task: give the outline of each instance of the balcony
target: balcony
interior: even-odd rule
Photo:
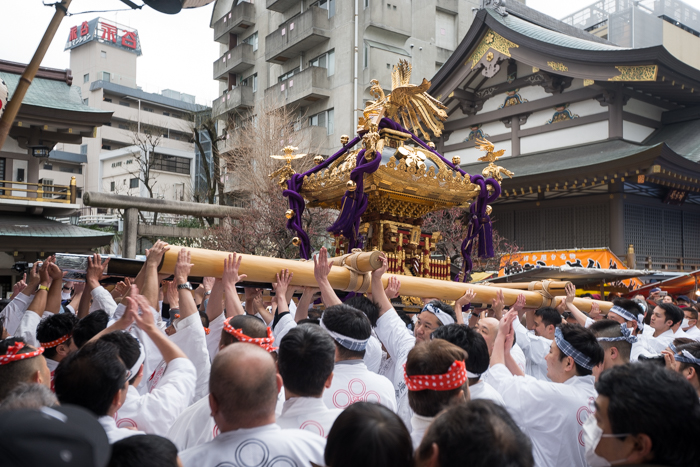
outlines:
[[[269,10],[278,12],[282,13],[288,10],[295,5],[300,3],[300,0],[266,0],[266,8]]]
[[[219,116],[227,113],[230,111],[235,111],[253,107],[254,103],[254,97],[253,88],[250,86],[236,86],[225,94],[213,101],[212,106],[212,114],[215,116]]]
[[[231,10],[214,24],[214,41],[225,44],[229,44],[229,34],[239,34],[243,33],[249,28],[255,24],[255,7],[253,3],[244,2],[232,7]]]
[[[77,190],[75,177],[71,177],[70,185],[61,185],[34,183],[0,180],[0,211],[24,211],[33,213],[40,212],[50,215],[69,215],[79,207],[76,201]]]
[[[248,44],[241,44],[229,50],[225,53],[217,60],[213,63],[214,75],[214,79],[218,80],[227,81],[229,73],[239,74],[248,69],[253,67],[255,63],[255,56],[252,45]]]
[[[330,22],[328,18],[328,11],[315,6],[310,8],[300,15],[293,18],[284,23],[274,32],[266,36],[265,43],[265,58],[267,62],[281,64],[307,50],[329,39],[330,35]]]
[[[294,75],[290,78],[271,87],[265,89],[265,99],[272,98],[274,103],[280,106],[285,105],[308,105],[316,101],[330,97],[330,86],[326,68],[310,67],[303,71]]]

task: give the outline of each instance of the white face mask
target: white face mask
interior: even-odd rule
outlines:
[[[61,295],[61,299],[63,300],[67,300],[71,298],[71,294],[66,292],[62,292]]]
[[[690,327],[689,322],[690,321],[686,318],[685,317],[682,321],[681,327],[684,331]]]
[[[615,465],[625,461],[627,459],[621,459],[611,462],[595,453],[596,449],[602,437],[623,437],[630,436],[627,434],[614,434],[604,435],[593,414],[589,416],[582,426],[583,430],[583,438],[585,446],[585,457],[589,467],[605,467]]]

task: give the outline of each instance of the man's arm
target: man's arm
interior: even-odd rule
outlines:
[[[191,259],[191,252],[184,248],[179,251],[174,273],[173,287],[177,287],[187,282],[190,271],[193,265],[190,263]],[[178,297],[180,313],[180,319],[183,320],[191,315],[198,314],[198,310],[192,293],[189,289],[181,288],[178,291]]]
[[[328,276],[333,266],[332,262],[328,260],[328,256],[326,248],[322,247],[318,255],[314,259],[314,275],[321,293],[322,299],[325,306],[328,307],[335,305],[342,304],[342,302],[335,293],[328,280]]]
[[[304,287],[304,289],[301,297],[299,300],[297,307],[297,311],[295,315],[295,320],[297,323],[302,320],[308,318],[308,311],[310,306],[314,299],[316,293],[320,293],[320,289],[313,287]]]
[[[140,308],[141,312],[134,317],[136,325],[147,334],[159,350],[165,362],[168,363],[177,358],[187,358],[184,352],[165,335],[157,326],[154,319],[152,307],[146,298],[138,294],[138,289],[132,285],[132,292],[127,300],[127,310],[130,306]]]
[[[167,243],[158,240],[148,252],[143,275],[143,285],[141,289],[142,293],[141,295],[146,298],[151,305],[155,310],[159,310],[158,300],[159,294],[159,287],[158,268],[165,253],[170,249]]]
[[[79,305],[85,288],[85,282],[74,282],[74,293],[70,303],[66,305],[66,309],[70,311],[77,316],[77,310],[79,309]]]
[[[565,306],[576,320],[579,325],[585,327],[588,318],[575,306],[573,302],[575,297],[575,293],[576,289],[573,283],[569,283],[565,286],[566,298],[564,299],[565,303]]]
[[[34,296],[25,313],[22,317],[19,325],[14,334],[15,337],[22,337],[29,345],[38,346],[39,344],[36,338],[36,329],[42,316],[46,308],[46,301],[51,280],[49,275],[48,268],[51,263],[47,260],[42,265],[38,272],[40,279],[39,288]]]
[[[109,262],[109,258],[103,263],[100,254],[93,254],[92,258],[88,258],[88,266],[86,274],[85,288],[82,295],[77,315],[79,319],[81,319],[89,314],[90,306],[90,301],[92,297],[92,291],[100,286],[99,281],[102,277],[103,273]]]
[[[55,314],[59,314],[61,307],[61,297],[63,282],[63,278],[64,274],[61,270],[55,263],[55,256],[47,260],[48,269],[48,273],[51,279],[51,285],[46,298],[46,306],[45,310]]]
[[[222,277],[222,281],[225,304],[225,312],[227,317],[242,315],[246,313],[242,305],[236,289],[236,284],[247,278],[246,274],[239,275],[239,270],[242,256],[233,253],[224,259],[224,269]]]
[[[224,289],[222,279],[216,278],[211,290],[205,312],[210,323],[224,312]]]
[[[380,268],[371,272],[371,289],[373,298],[380,308],[379,315],[380,318],[389,310],[393,309],[391,302],[387,295],[382,282],[382,277],[388,269],[388,261],[383,254],[379,258],[382,264]],[[391,281],[396,276],[392,276]]]
[[[476,294],[472,288],[467,288],[464,295],[455,301],[454,311],[456,315],[458,325],[459,324],[464,324],[464,321],[462,311],[462,307],[470,304],[473,299],[475,298]]]
[[[26,287],[27,285],[26,281],[27,277],[26,273],[23,274],[23,279],[17,282],[13,285],[13,293],[10,299],[10,301],[14,300]]]

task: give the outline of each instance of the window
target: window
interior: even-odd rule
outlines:
[[[327,69],[327,76],[331,77],[334,73],[335,64],[334,61],[334,50],[331,50],[309,61],[309,66],[319,67]]]
[[[103,81],[111,82],[111,74],[107,72],[102,72],[103,78],[102,77]]]
[[[320,8],[328,10],[328,17],[330,18],[334,16],[335,14],[335,0],[319,0],[318,5]]]
[[[456,16],[442,11],[436,11],[436,45],[439,47],[450,50],[454,50],[456,47],[456,37],[455,24]]]
[[[53,167],[51,163],[45,163],[43,167],[46,170],[53,170]]]
[[[112,122],[107,122],[102,125],[109,126],[111,127],[112,126]]]
[[[111,150],[111,145],[104,144],[101,146],[102,150]]]
[[[258,48],[258,32],[256,32],[241,41],[241,43],[253,45],[253,51],[256,51]]]
[[[83,155],[87,155],[88,147],[86,144],[84,144],[80,146],[80,154]]]
[[[120,99],[119,104],[119,105],[126,106],[126,107],[130,107],[130,103],[126,101],[121,101]]]
[[[76,197],[80,199],[82,198],[82,188],[76,188]]]
[[[156,153],[152,156],[154,157],[152,168],[158,170],[189,175],[190,173],[190,166],[191,160],[187,158]]]
[[[334,130],[334,111],[332,108],[309,117],[309,125],[314,126],[318,126],[327,128],[327,134],[329,135],[333,134]]]
[[[130,128],[125,124],[121,124],[121,122],[118,126],[120,130],[121,129],[127,130]]]
[[[130,189],[139,187],[139,179],[137,178],[131,178],[129,182],[129,187]]]
[[[62,166],[60,167],[59,168],[60,172],[69,173],[77,173],[77,169],[71,166]]]
[[[369,48],[367,44],[364,44],[363,49],[363,68],[368,68],[369,54]]]
[[[107,55],[106,51],[101,51],[101,58],[106,58],[107,56]]]
[[[165,111],[163,111],[163,115],[166,116],[170,116],[170,113]]]
[[[113,101],[111,100],[113,99],[109,98],[104,97],[103,100],[104,102],[108,102],[110,103]]]
[[[240,85],[243,86],[249,86],[253,88],[253,92],[257,92],[257,73],[254,74],[240,81]]]
[[[295,73],[299,73],[300,69],[297,67],[293,69],[282,75],[278,77],[278,82],[282,82],[292,77]]]
[[[110,191],[115,191],[115,181],[111,181],[110,184]]]
[[[85,105],[89,105],[89,98],[84,98],[83,100],[83,104]]]
[[[83,76],[84,81],[82,82],[86,83],[89,82],[89,72],[88,74],[84,74],[84,78]]]
[[[153,113],[154,111],[154,109],[149,107],[145,107],[144,105],[143,110],[145,111]]]
[[[369,6],[369,0],[364,0],[364,8],[368,8]]]
[[[174,118],[182,118],[180,114],[174,113],[171,116]]]

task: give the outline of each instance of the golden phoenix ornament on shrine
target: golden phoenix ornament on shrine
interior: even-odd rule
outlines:
[[[286,182],[296,173],[291,166],[291,161],[305,157],[308,154],[295,154],[293,153],[299,149],[293,146],[286,146],[283,148],[284,154],[280,155],[270,155],[271,158],[281,160],[285,160],[286,164],[282,167],[274,171],[270,176],[270,178],[278,177],[278,184],[284,189],[286,189]]]

